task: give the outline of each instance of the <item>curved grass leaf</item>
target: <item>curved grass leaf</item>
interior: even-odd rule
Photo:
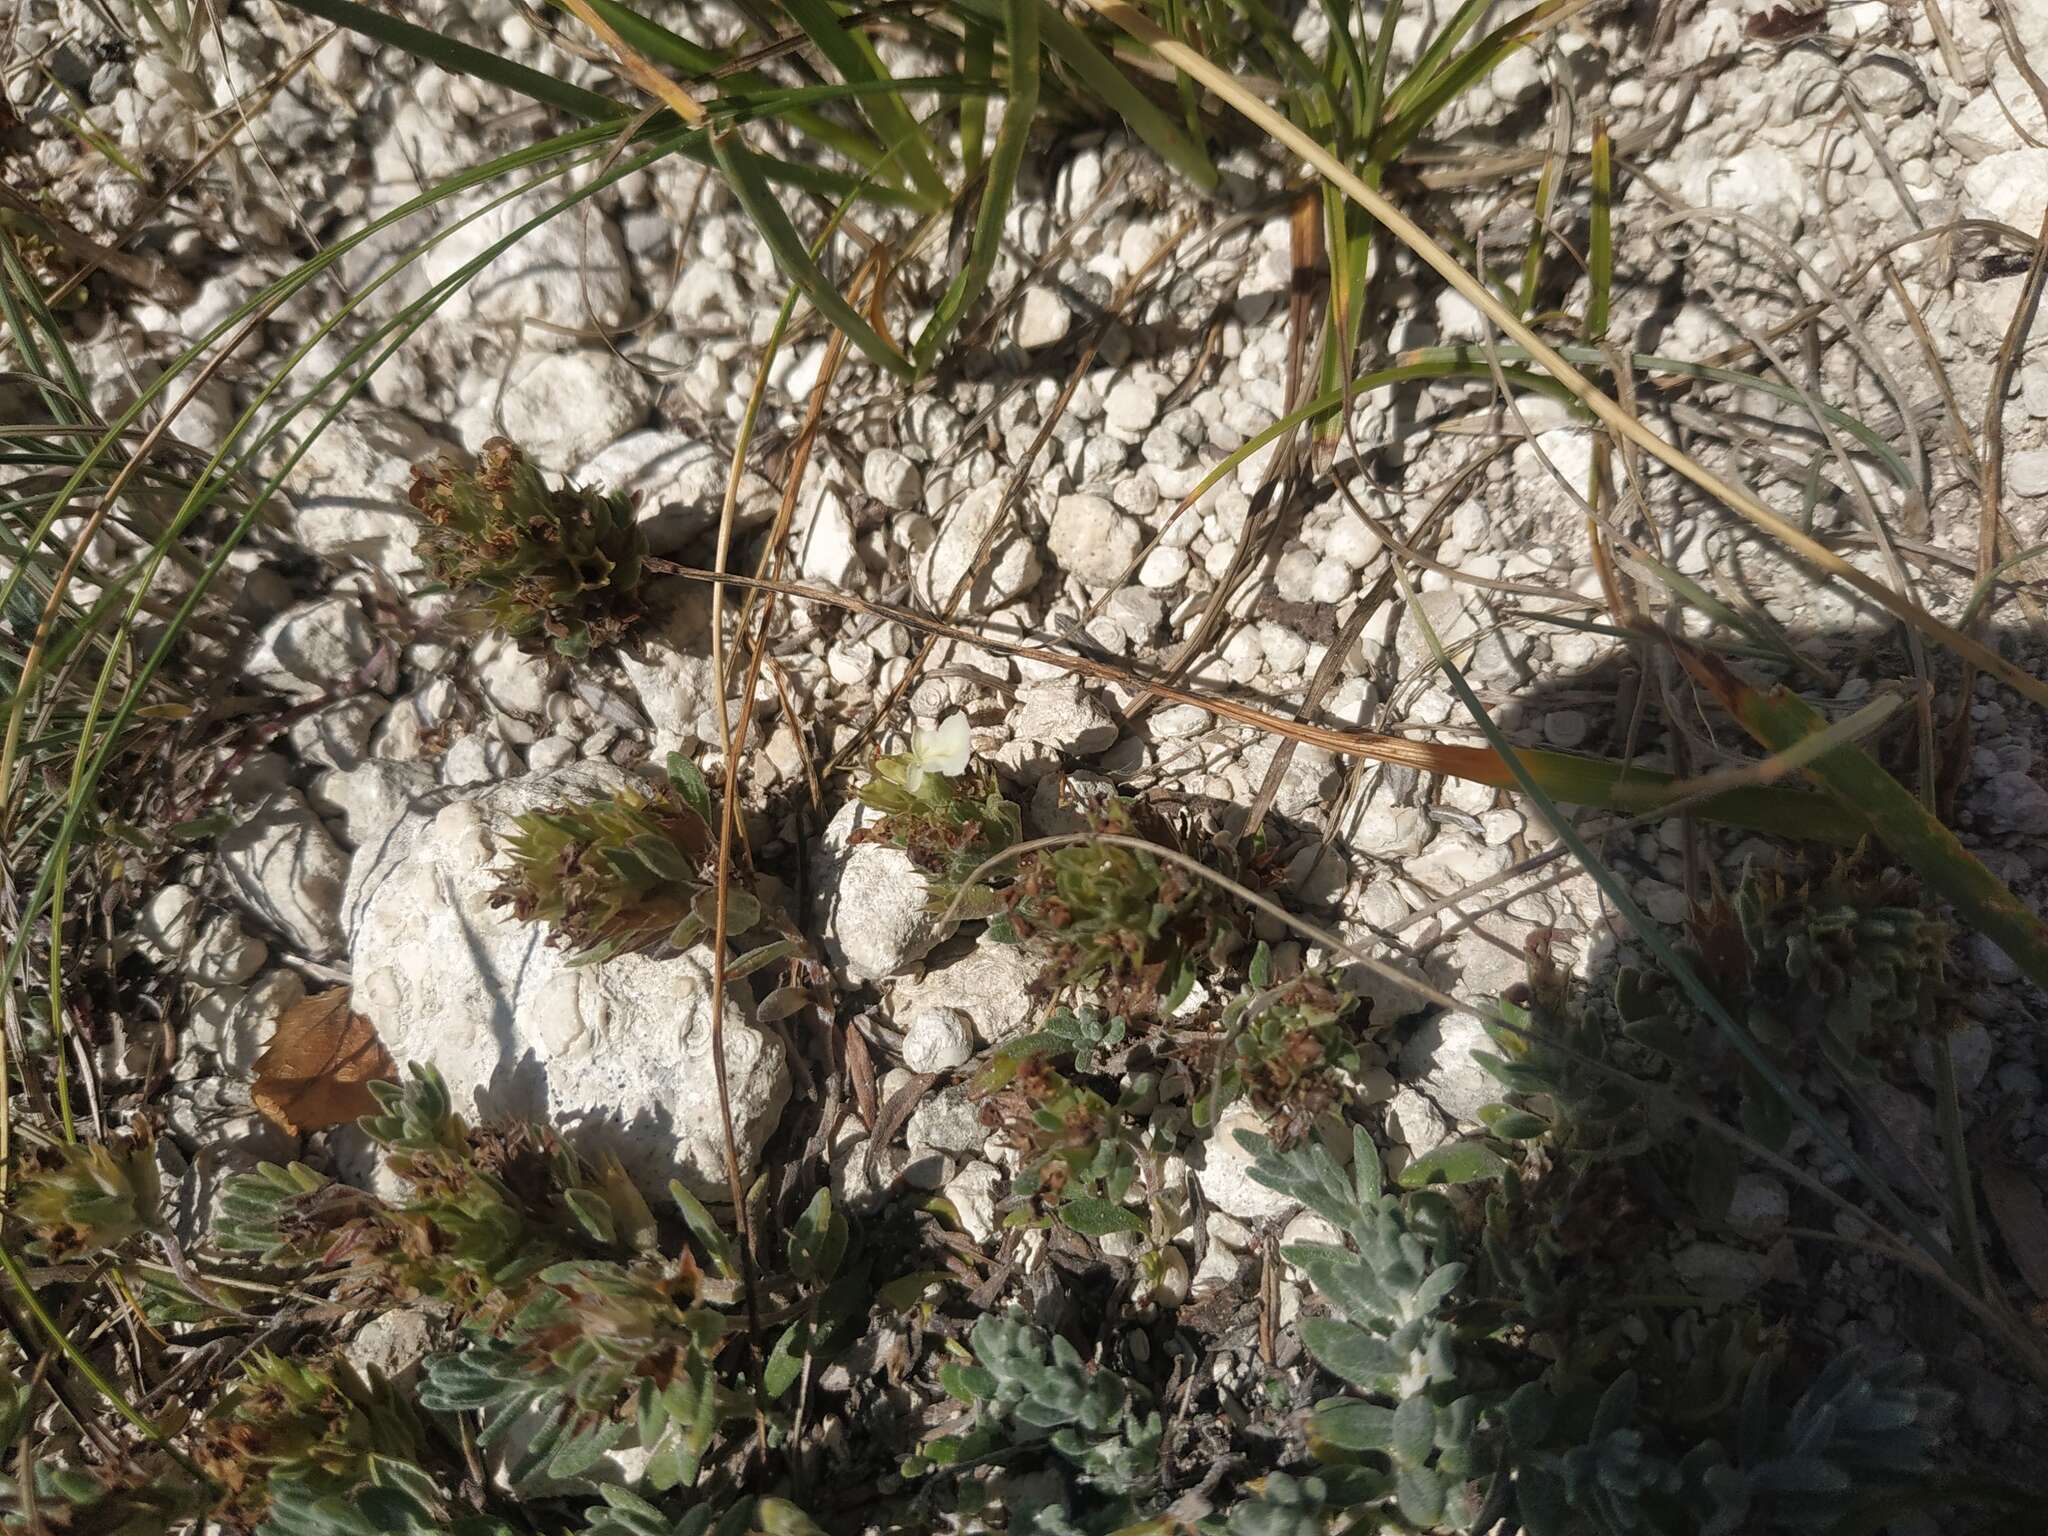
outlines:
[[[981,186],[980,203],[968,260],[945,290],[931,318],[913,345],[913,362],[920,373],[928,369],[956,329],[964,311],[982,296],[1000,248],[1006,218],[1037,106],[1039,90],[1038,0],[1006,0],[1006,37],[1009,61],[1008,94],[994,151]]]
[[[2037,985],[2048,986],[2048,927],[1919,800],[1855,743],[1844,743],[1820,754],[1803,771],[1862,820],[1870,831],[1956,908],[1965,928],[1988,935]],[[1787,688],[1756,689],[1713,658],[1681,646],[1679,659],[1760,744],[1775,752],[1790,750],[1826,728],[1828,721]]]
[[[711,150],[742,207],[769,246],[783,270],[822,317],[839,329],[864,355],[895,377],[908,381],[914,373],[908,361],[867,322],[825,276],[767,184],[761,159],[729,133],[712,136]]]

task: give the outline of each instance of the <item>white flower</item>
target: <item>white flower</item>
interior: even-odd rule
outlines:
[[[950,777],[963,773],[967,765],[971,747],[968,721],[963,713],[956,711],[932,730],[914,727],[904,775],[904,787],[913,793],[918,791],[928,774]]]

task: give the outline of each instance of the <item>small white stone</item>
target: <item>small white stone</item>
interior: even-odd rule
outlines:
[[[446,785],[463,786],[493,783],[517,776],[524,769],[513,749],[493,732],[470,732],[453,741],[442,759],[440,780]]]
[[[296,698],[311,699],[341,686],[370,658],[376,641],[360,602],[352,596],[334,595],[299,605],[278,616],[263,630],[244,667],[245,675],[252,681]]]
[[[329,560],[357,559],[395,580],[418,574],[424,566],[414,550],[420,524],[404,503],[412,465],[435,454],[441,446],[408,416],[359,400],[314,437],[287,480],[296,541],[311,552]]]
[[[345,769],[355,767],[368,753],[373,733],[391,708],[387,699],[366,693],[343,699],[300,720],[292,726],[286,736],[301,762],[312,767]]]
[[[326,772],[315,780],[309,798],[317,810],[340,821],[345,842],[354,848],[373,843],[382,831],[403,815],[413,801],[435,789],[436,775],[423,763],[369,759],[349,769]]]
[[[856,542],[856,531],[843,498],[828,486],[805,498],[811,503],[808,523],[797,532],[800,574],[807,580],[833,589],[846,589],[863,570]]]
[[[574,478],[578,484],[635,497],[635,519],[654,555],[671,556],[716,523],[722,507],[727,465],[725,458],[710,442],[667,428],[650,428],[621,436],[584,463]],[[739,509],[741,523],[749,522],[757,501],[743,494]]]
[[[1108,498],[1087,492],[1063,496],[1056,505],[1048,533],[1048,549],[1060,567],[1094,588],[1118,583],[1136,558],[1141,545],[1141,531],[1134,521],[1118,511]]]
[[[1990,155],[1969,170],[1962,179],[1965,198],[1973,212],[2031,231],[2039,229],[2048,201],[2048,148],[2028,147]]]
[[[973,489],[949,515],[918,566],[912,585],[919,602],[931,609],[943,609],[951,600],[956,586],[975,568],[983,540],[1007,517],[1014,530],[1014,515],[1004,507],[1004,486],[994,482]],[[976,610],[995,608],[1023,594],[1037,583],[1041,571],[1031,541],[1007,531],[998,537],[992,557],[970,588],[966,601]]]
[[[1477,1016],[1463,1012],[1442,1014],[1422,1025],[1404,1046],[1399,1057],[1398,1074],[1404,1083],[1425,1094],[1437,1108],[1457,1124],[1479,1124],[1479,1109],[1499,1100],[1504,1088],[1474,1056],[1474,1052],[1497,1054],[1499,1049]]]
[[[2008,487],[2015,495],[2032,498],[2048,497],[2048,450],[2037,449],[2009,454],[2005,462],[2005,476]]]
[[[1157,417],[1158,399],[1151,389],[1134,378],[1125,378],[1112,387],[1104,402],[1105,419],[1113,430],[1133,438],[1143,434]]]
[[[854,831],[878,818],[856,799],[845,804],[825,830],[817,853],[814,882],[822,918],[823,939],[828,959],[854,983],[879,981],[908,967],[930,949],[936,938],[927,879],[904,851],[880,842],[851,842]]]
[[[942,965],[934,965],[921,976],[896,981],[889,995],[889,1016],[900,1023],[935,1007],[956,1007],[969,1015],[981,1043],[992,1046],[1030,1029],[1037,1021],[1041,1010],[1029,991],[1040,967],[1021,945],[999,943],[984,934],[967,954]]]
[[[1248,1221],[1284,1218],[1299,1208],[1294,1200],[1255,1181],[1249,1174],[1255,1155],[1240,1145],[1235,1136],[1241,1131],[1270,1136],[1271,1128],[1254,1110],[1241,1106],[1224,1112],[1204,1146],[1204,1164],[1194,1175],[1203,1195],[1214,1208]]]
[[[307,996],[305,982],[295,971],[279,968],[247,987],[231,987],[205,992],[195,999],[189,1019],[193,1044],[214,1055],[223,1073],[231,1077],[247,1076],[267,1043],[280,1016]]]
[[[1690,914],[1690,905],[1683,891],[1661,880],[1645,879],[1637,882],[1636,893],[1647,914],[1658,922],[1673,925],[1684,922]]]
[[[1019,710],[1010,723],[1013,736],[1020,744],[1070,756],[1089,757],[1106,749],[1117,740],[1118,729],[1106,710],[1088,691],[1071,683],[1029,684],[1018,691]]]
[[[168,884],[145,904],[136,921],[134,937],[139,946],[158,963],[175,963],[194,941],[200,914],[199,898],[191,889],[181,884]]]
[[[1139,567],[1138,582],[1147,589],[1161,591],[1177,590],[1184,584],[1191,569],[1191,560],[1185,548],[1162,543],[1149,553]]]
[[[1026,291],[1013,327],[1013,338],[1017,345],[1028,350],[1053,345],[1064,339],[1071,325],[1071,316],[1067,305],[1058,293],[1047,287],[1039,286]]]
[[[919,505],[923,490],[922,476],[916,464],[899,450],[884,447],[871,450],[862,464],[862,485],[869,496],[892,510],[911,511]]]
[[[1739,1177],[1732,1194],[1727,1214],[1728,1222],[1742,1232],[1753,1232],[1771,1230],[1784,1225],[1789,1215],[1789,1196],[1783,1184],[1771,1176],[1747,1172]]]
[[[974,1162],[968,1164],[943,1186],[941,1193],[953,1207],[963,1230],[977,1243],[986,1243],[993,1238],[997,1229],[996,1203],[1006,1192],[1007,1180],[1000,1170],[985,1162]]]
[[[1352,570],[1363,569],[1377,557],[1382,547],[1379,537],[1354,514],[1347,511],[1326,533],[1324,549],[1329,559]]]
[[[211,986],[239,986],[261,969],[268,956],[268,947],[261,939],[244,933],[240,924],[231,913],[220,913],[205,923],[183,960],[183,969],[194,981]]]
[[[218,842],[218,856],[245,907],[280,930],[293,946],[312,959],[327,960],[339,955],[344,943],[339,910],[350,863],[298,790],[287,790],[263,800]]]
[[[1351,828],[1351,842],[1360,852],[1386,859],[1410,858],[1420,853],[1434,830],[1428,818],[1415,807],[1379,804],[1368,806],[1358,817]]]
[[[564,471],[585,461],[642,423],[648,406],[647,382],[638,370],[610,352],[581,351],[540,355],[505,391],[501,406],[506,432],[542,467]]]
[[[1543,732],[1546,740],[1560,748],[1575,748],[1585,741],[1589,732],[1589,723],[1584,713],[1576,710],[1554,710],[1543,716]]]
[[[971,1018],[963,1010],[953,1007],[926,1008],[911,1018],[904,1035],[902,1054],[905,1064],[913,1071],[926,1074],[944,1073],[965,1064],[973,1055],[974,1035]]]

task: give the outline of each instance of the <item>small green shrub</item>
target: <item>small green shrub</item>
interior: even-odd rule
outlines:
[[[1270,950],[1261,942],[1248,969],[1248,985],[1225,1009],[1220,1022],[1221,1038],[1205,1062],[1213,1086],[1196,1100],[1193,1113],[1196,1126],[1212,1126],[1230,1104],[1247,1098],[1273,1128],[1274,1141],[1285,1148],[1299,1141],[1316,1119],[1340,1103],[1344,1075],[1359,1070],[1360,1057],[1350,1021],[1358,1002],[1331,977],[1304,974],[1276,986],[1272,981]]]
[[[505,1477],[519,1491],[558,1487],[588,1472],[610,1451],[631,1444],[647,1452],[646,1484],[655,1492],[692,1487],[726,1425],[761,1415],[775,1425],[804,1360],[826,1361],[857,1332],[874,1292],[864,1263],[848,1267],[849,1228],[822,1190],[788,1231],[785,1274],[767,1279],[794,1313],[777,1334],[756,1395],[742,1361],[726,1347],[739,1274],[727,1240],[703,1206],[678,1184],[670,1188],[697,1248],[664,1255],[653,1211],[615,1164],[590,1165],[550,1130],[524,1124],[474,1129],[453,1112],[444,1083],[419,1067],[405,1085],[377,1084],[381,1113],[362,1124],[408,1192],[396,1201],[333,1184],[307,1168],[265,1165],[228,1183],[219,1238],[223,1249],[319,1276],[337,1305],[366,1309],[423,1300],[444,1305],[458,1342],[425,1361],[417,1401],[429,1414],[477,1413],[479,1445],[505,1455]],[[308,1365],[264,1362],[210,1436],[208,1462],[249,1508],[269,1500],[277,1533],[355,1531],[334,1501],[351,1490],[380,1489],[402,1531],[439,1516],[439,1485],[408,1419],[390,1417],[382,1390],[329,1361]],[[596,1529],[638,1536],[655,1506],[629,1500],[609,1507]],[[789,1533],[806,1529],[788,1506],[775,1506]]]
[[[1176,864],[1124,844],[1090,841],[1043,850],[1021,861],[1015,880],[1000,895],[1002,910],[990,927],[997,940],[1027,943],[1047,958],[1040,985],[1048,994],[1070,988],[1096,988],[1112,1011],[1134,1020],[1173,1013],[1188,997],[1201,973],[1224,965],[1242,940],[1236,916],[1210,884]],[[1091,813],[1094,832],[1169,841],[1166,829],[1134,802],[1113,799]]]
[[[552,490],[520,449],[505,438],[492,438],[471,467],[447,456],[416,466],[407,499],[427,524],[415,546],[435,580],[451,587],[471,618],[516,640],[574,658],[620,640],[645,616],[641,590],[647,547],[629,497],[565,485]]]
[[[243,1366],[243,1380],[227,1394],[202,1427],[196,1461],[224,1492],[216,1517],[244,1527],[265,1511],[273,1478],[290,1481],[312,1491],[346,1492],[369,1481],[375,1458],[415,1461],[422,1455],[423,1428],[406,1397],[378,1378],[366,1381],[341,1358],[302,1363],[259,1349]]]
[[[1018,1193],[1039,1196],[1054,1207],[1076,1200],[1117,1207],[1130,1189],[1138,1171],[1137,1132],[1125,1107],[1060,1073],[1039,1050],[1012,1048],[1004,1050],[976,1084],[983,1124],[1001,1133],[1022,1155],[1015,1187]]]
[[[1018,809],[1002,795],[991,773],[968,776],[969,735],[965,715],[954,714],[933,731],[915,731],[909,750],[875,758],[868,778],[855,791],[861,803],[882,814],[880,820],[855,832],[853,842],[880,842],[902,849],[930,879],[935,905],[947,906],[978,867],[1016,842],[1022,832]]]
[[[517,816],[491,905],[508,908],[517,919],[549,924],[549,942],[573,953],[578,963],[597,963],[622,953],[679,952],[706,941],[715,929],[717,843],[708,788],[693,766],[675,758],[668,783],[650,792],[628,789],[588,803],[527,812]],[[761,903],[748,891],[733,885],[726,895],[728,934],[740,937],[762,921]]]
[[[1164,1424],[1147,1390],[1108,1369],[1089,1366],[1066,1338],[1048,1334],[1014,1311],[980,1317],[971,1331],[972,1360],[951,1362],[941,1369],[941,1381],[952,1396],[975,1409],[977,1425],[964,1435],[938,1437],[926,1443],[907,1468],[914,1473],[984,1456],[1003,1447],[1045,1444],[1081,1484],[1082,1511],[1016,1512],[1030,1522],[1019,1527],[1036,1532],[1106,1531],[1124,1525],[1143,1512],[1142,1498],[1157,1487]]]
[[[51,1262],[65,1262],[113,1250],[156,1224],[161,1197],[160,1182],[152,1144],[142,1137],[117,1135],[103,1142],[54,1144],[35,1149],[26,1155],[12,1214],[33,1234],[28,1251]]]
[[[1458,1256],[1465,1222],[1443,1192],[1388,1193],[1371,1139],[1356,1131],[1349,1175],[1313,1140],[1283,1155],[1262,1137],[1239,1136],[1256,1157],[1251,1176],[1323,1217],[1344,1234],[1346,1244],[1300,1243],[1283,1250],[1336,1315],[1304,1317],[1300,1335],[1314,1358],[1352,1391],[1317,1403],[1309,1422],[1333,1499],[1356,1515],[1390,1506],[1411,1529],[1462,1532],[1510,1518],[1533,1536],[1732,1536],[1740,1530],[1806,1536],[1835,1529],[1851,1513],[1884,1503],[1931,1470],[1935,1429],[1952,1401],[1911,1357],[1874,1366],[1853,1350],[1832,1358],[1788,1409],[1773,1399],[1774,1355],[1762,1352],[1738,1366],[1739,1396],[1724,1411],[1685,1374],[1658,1372],[1658,1394],[1601,1325],[1613,1302],[1602,1297],[1567,1318],[1572,1333],[1560,1340],[1523,1309],[1527,1292],[1494,1288],[1511,1270],[1496,1252],[1476,1268]]]

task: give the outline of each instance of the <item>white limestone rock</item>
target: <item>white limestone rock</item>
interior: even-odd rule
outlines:
[[[974,1033],[971,1018],[961,1008],[948,1006],[927,1008],[912,1016],[905,1032],[902,1049],[903,1062],[914,1072],[931,1074],[948,1072],[966,1063],[974,1052]]]
[[[1467,1126],[1479,1123],[1478,1110],[1499,1100],[1504,1088],[1472,1055],[1476,1051],[1498,1054],[1499,1048],[1476,1015],[1461,1012],[1442,1014],[1421,1026],[1401,1050],[1398,1073],[1402,1081],[1423,1094],[1454,1123]]]
[[[976,1037],[984,1045],[995,1045],[1033,1028],[1042,1010],[1029,991],[1040,967],[1020,945],[998,943],[984,933],[967,953],[944,964],[933,964],[922,976],[896,981],[889,995],[890,1017],[902,1026],[928,1008],[951,1007],[964,1011],[973,1022]]]
[[[698,951],[660,960],[632,954],[577,968],[547,943],[545,927],[521,923],[490,905],[500,848],[519,812],[615,792],[633,782],[624,771],[596,762],[514,780],[472,794],[449,790],[418,800],[355,865],[344,901],[357,1006],[398,1062],[433,1062],[464,1112],[545,1120],[567,1130],[589,1151],[614,1153],[647,1191],[659,1191],[672,1176],[705,1195],[724,1189],[723,1142],[711,1050],[710,967]],[[743,1162],[752,1162],[779,1116],[789,1089],[782,1044],[747,1025],[744,985],[729,992],[724,1033],[732,1113]]]
[[[413,463],[435,456],[442,447],[420,425],[399,413],[359,400],[317,435],[288,478],[296,541],[310,552],[334,562],[353,558],[402,583],[425,568],[413,549],[420,525],[404,502]]]
[[[220,839],[217,853],[244,908],[280,931],[294,949],[315,960],[329,960],[341,954],[345,944],[340,915],[343,888],[349,874],[349,860],[299,791],[288,788],[265,797],[247,812],[239,824]]]
[[[564,471],[586,460],[642,423],[648,404],[648,382],[637,370],[610,352],[582,351],[544,354],[514,379],[503,395],[501,410],[506,433],[529,453],[536,463],[551,471]]]
[[[325,708],[296,722],[286,735],[301,763],[319,768],[352,769],[368,755],[373,734],[391,708],[389,701],[375,694],[363,693],[339,700]]]
[[[618,651],[618,659],[652,727],[651,757],[660,764],[672,750],[694,756],[697,743],[717,744],[721,738],[715,673],[710,652],[710,588],[684,582],[663,584],[650,593],[649,607],[662,615],[659,624],[643,627]],[[731,711],[735,728],[741,714],[735,698]],[[762,697],[772,696],[772,684],[764,680]]]
[[[924,875],[904,851],[880,842],[852,842],[853,833],[877,819],[877,813],[855,800],[844,805],[824,831],[816,858],[814,877],[824,944],[831,964],[854,983],[870,983],[898,973],[923,956],[937,940],[933,914],[927,910],[929,887]]]
[[[1005,512],[1002,484],[988,484],[971,491],[946,517],[940,532],[917,567],[912,586],[920,604],[933,612],[943,610],[957,584],[973,569],[983,540],[1007,517],[1014,524],[1014,514]],[[966,600],[968,611],[981,611],[1000,606],[1034,587],[1040,576],[1040,564],[1030,540],[1007,531],[997,539],[988,564],[970,587]]]
[[[628,320],[634,308],[631,274],[618,228],[596,202],[588,202],[560,216],[547,219],[497,256],[454,296],[438,317],[443,329],[467,329],[476,323],[518,328],[526,349],[566,349],[580,345],[579,331],[612,329]],[[460,226],[422,258],[426,277],[439,282],[554,204],[559,194],[543,187],[489,208]]]
[[[1121,513],[1107,497],[1090,493],[1077,493],[1061,497],[1053,512],[1048,533],[1048,547],[1059,567],[1092,587],[1112,586],[1121,580],[1143,544],[1141,530],[1134,520]]]
[[[309,797],[316,810],[340,822],[343,842],[355,849],[370,845],[402,817],[412,801],[431,791],[438,781],[431,767],[421,762],[402,762],[371,758],[348,769],[325,772],[313,784]]]
[[[291,607],[266,626],[252,647],[243,671],[250,681],[298,699],[312,699],[340,686],[370,658],[376,639],[361,604],[353,595],[336,594]]]
[[[1216,1209],[1247,1221],[1285,1218],[1299,1209],[1296,1201],[1253,1180],[1249,1174],[1256,1157],[1236,1140],[1238,1131],[1270,1136],[1272,1129],[1256,1111],[1241,1105],[1224,1112],[1203,1147],[1203,1162],[1193,1175],[1207,1202]]]

